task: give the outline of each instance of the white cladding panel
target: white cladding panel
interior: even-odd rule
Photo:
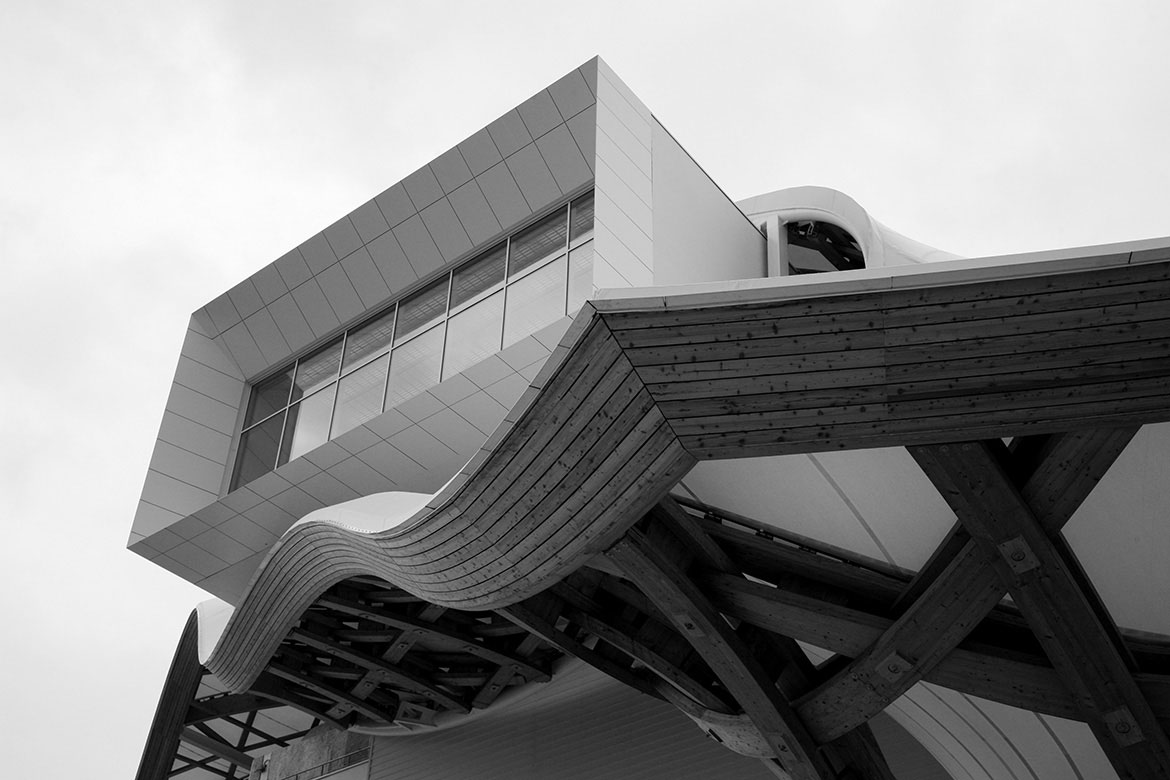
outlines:
[[[656,119],[653,123],[653,195],[654,285],[670,285],[736,279],[760,278],[766,275],[766,240],[760,232]]]

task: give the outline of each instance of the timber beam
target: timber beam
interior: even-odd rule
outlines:
[[[181,736],[182,742],[242,768],[251,769],[253,757],[222,740],[189,727],[183,729]]]
[[[707,534],[698,520],[688,513],[668,496],[650,513],[651,519],[671,531],[693,551],[697,564],[728,575],[742,575],[734,560]],[[824,748],[827,757],[841,777],[856,777],[871,780],[893,780],[893,775],[867,723],[862,723]],[[791,637],[761,631],[750,623],[743,622],[736,631],[782,661],[781,672],[776,684],[789,700],[810,690],[816,682],[817,672],[803,651]]]
[[[1170,741],[1134,678],[1129,665],[1115,644],[1113,633],[1100,619],[1093,595],[1086,592],[1060,548],[1003,468],[1002,443],[991,441],[913,447],[910,451],[953,509],[1019,607],[1074,700],[1083,720],[1090,725],[1118,774],[1124,778],[1170,777]]]
[[[836,775],[817,745],[761,663],[695,583],[677,563],[666,558],[648,542],[640,531],[632,529],[605,554],[667,617],[676,629],[688,639],[743,709],[785,771],[798,780],[832,780]]]
[[[925,568],[927,579],[915,579],[907,590],[917,595],[879,639],[800,702],[799,711],[818,739],[825,741],[836,738],[873,717],[918,682],[949,655],[999,603],[1007,588],[991,564],[988,552],[961,523]],[[1060,530],[1136,432],[1133,428],[1119,431],[1103,429],[1025,439],[1010,455],[1006,449],[999,454],[1006,477],[1032,497],[1050,533]],[[1116,647],[1125,647],[1111,621],[1107,622]]]

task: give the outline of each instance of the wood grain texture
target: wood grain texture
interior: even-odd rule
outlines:
[[[1170,777],[1170,741],[1105,626],[1100,623],[1087,595],[1042,526],[1003,471],[995,442],[972,442],[911,450],[987,557],[1019,607],[1077,705],[1081,718],[1088,723],[1121,778]]]

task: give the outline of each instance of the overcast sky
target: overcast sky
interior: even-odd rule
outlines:
[[[595,54],[602,56],[733,199],[806,183],[840,188],[894,230],[959,255],[977,256],[1170,235],[1170,46],[1170,3],[806,2],[605,3],[167,2],[0,0],[0,315],[5,333],[0,352],[0,487],[6,512],[0,549],[0,727],[4,777],[132,778],[180,627],[203,593],[124,549],[189,313]]]

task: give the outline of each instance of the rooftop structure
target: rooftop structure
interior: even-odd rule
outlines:
[[[373,778],[442,777],[1149,778],[1170,776],[1170,619],[1167,615],[1170,487],[1159,475],[1169,450],[1170,239],[986,259],[959,259],[888,230],[845,194],[808,186],[732,202],[612,71],[596,58],[558,80],[193,314],[128,546],[218,597],[194,611],[175,654],[138,777]]]

